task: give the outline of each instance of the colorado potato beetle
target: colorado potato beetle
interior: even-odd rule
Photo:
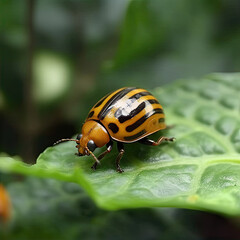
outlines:
[[[85,122],[82,127],[82,133],[78,135],[76,139],[62,139],[56,142],[54,145],[67,141],[75,141],[78,152],[76,155],[80,156],[87,155],[91,155],[96,160],[92,167],[95,170],[101,159],[112,150],[113,140],[116,141],[119,153],[116,159],[116,168],[119,173],[123,172],[120,166],[120,161],[124,153],[124,143],[129,143],[138,142],[144,144],[155,146],[159,145],[162,141],[172,141],[175,139],[162,136],[156,142],[146,137],[158,131],[166,128],[165,117],[162,106],[161,106],[156,98],[149,92],[143,89],[134,87],[124,87],[113,92],[100,99],[93,107],[90,111]],[[94,150],[99,147],[103,147],[106,144],[107,149],[97,157],[93,153]]]

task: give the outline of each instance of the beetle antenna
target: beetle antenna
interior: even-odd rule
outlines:
[[[59,140],[52,145],[54,146],[60,143],[67,141],[75,141],[77,143],[78,140],[74,139],[63,139]]]
[[[98,164],[100,164],[100,162],[97,158],[93,153],[93,152],[90,151],[88,147],[86,147],[87,151],[90,153],[97,163]]]

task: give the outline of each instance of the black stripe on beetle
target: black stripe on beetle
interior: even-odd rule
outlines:
[[[148,99],[150,100],[145,100],[145,101],[138,105],[138,107],[131,111],[128,115],[124,115],[123,113],[125,110],[125,108],[120,108],[115,112],[114,116],[118,119],[120,123],[123,123],[128,120],[132,118],[142,111],[146,106],[146,105],[151,104],[159,104],[159,102],[155,99]],[[142,92],[145,93],[149,93],[147,92]]]
[[[132,132],[133,131],[141,125],[150,117],[156,114],[160,114],[164,112],[163,111],[161,108],[157,108],[155,109],[154,109],[147,113],[142,117],[134,123],[126,127],[126,131],[128,132]]]
[[[143,91],[145,92],[140,92],[135,94],[128,99],[136,99],[136,100],[142,97],[143,96],[153,95],[149,92],[147,91]]]
[[[151,104],[159,104],[159,102],[155,99],[148,99],[150,100],[145,100]]]
[[[146,133],[146,130],[145,129],[141,131],[136,134],[135,134],[131,136],[126,136],[125,135],[124,140],[129,141],[135,140],[139,137]]]
[[[104,97],[98,102],[96,103],[98,104],[94,105],[93,109],[94,108],[95,108],[99,107],[110,94],[113,94],[111,93],[109,94]]]
[[[87,119],[88,118],[90,118],[94,115],[94,111],[91,111],[88,115]]]
[[[146,106],[145,102],[142,102],[142,103],[138,105],[138,107],[133,110],[126,116],[121,113],[125,110],[120,108],[115,112],[115,117],[118,118],[119,122],[122,123],[123,123],[128,120],[132,118],[142,111],[145,107]],[[118,113],[120,112],[121,114]],[[117,117],[118,116],[120,117]]]
[[[99,120],[103,120],[107,114],[113,107],[115,102],[116,102],[122,98],[128,93],[135,89],[137,89],[132,87],[133,88],[125,88],[119,92],[118,92],[112,96],[102,108],[98,115]]]
[[[159,104],[159,102],[155,99],[148,99],[150,100],[145,100],[145,101],[138,105],[138,107],[132,110],[129,114],[125,115],[124,114],[126,108],[121,108],[121,107],[115,112],[114,116],[118,119],[120,123],[123,123],[128,120],[132,118],[142,111],[146,106],[146,105],[151,104]],[[132,102],[130,103],[132,104],[136,101]],[[131,108],[131,105],[130,106]]]
[[[119,131],[119,127],[114,123],[109,123],[108,126],[110,130],[112,130],[113,133],[117,133]]]

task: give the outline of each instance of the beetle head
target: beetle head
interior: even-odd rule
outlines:
[[[77,145],[75,146],[78,150],[78,155],[81,156],[88,155],[92,155],[94,159],[98,162],[98,161],[96,157],[93,153],[93,152],[97,147],[101,147],[107,144],[110,140],[110,138],[106,129],[99,123],[96,121],[90,120],[86,122],[85,122],[82,128],[82,133],[77,135],[77,139],[63,139],[58,141],[53,145],[66,141],[75,141]]]

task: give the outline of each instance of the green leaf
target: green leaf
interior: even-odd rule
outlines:
[[[74,155],[76,151],[74,143],[68,142],[46,149],[39,157],[36,164],[30,167],[9,157],[2,157],[0,164],[0,169],[6,171],[59,179],[79,183],[88,193],[100,207],[111,210],[125,208],[150,207],[175,207],[214,211],[225,214],[234,215],[240,215],[240,206],[239,202],[240,190],[240,101],[239,93],[240,88],[240,74],[212,74],[201,79],[191,80],[181,80],[171,85],[161,88],[157,88],[153,92],[165,109],[167,124],[174,126],[168,130],[157,133],[153,138],[155,139],[161,135],[176,137],[176,141],[172,143],[165,143],[157,147],[150,147],[136,143],[132,144],[126,144],[126,150],[121,165],[125,172],[120,174],[115,171],[115,159],[118,151],[114,151],[103,159],[96,172],[90,168],[93,163],[92,157],[78,157]],[[101,153],[99,148],[95,155]]]

